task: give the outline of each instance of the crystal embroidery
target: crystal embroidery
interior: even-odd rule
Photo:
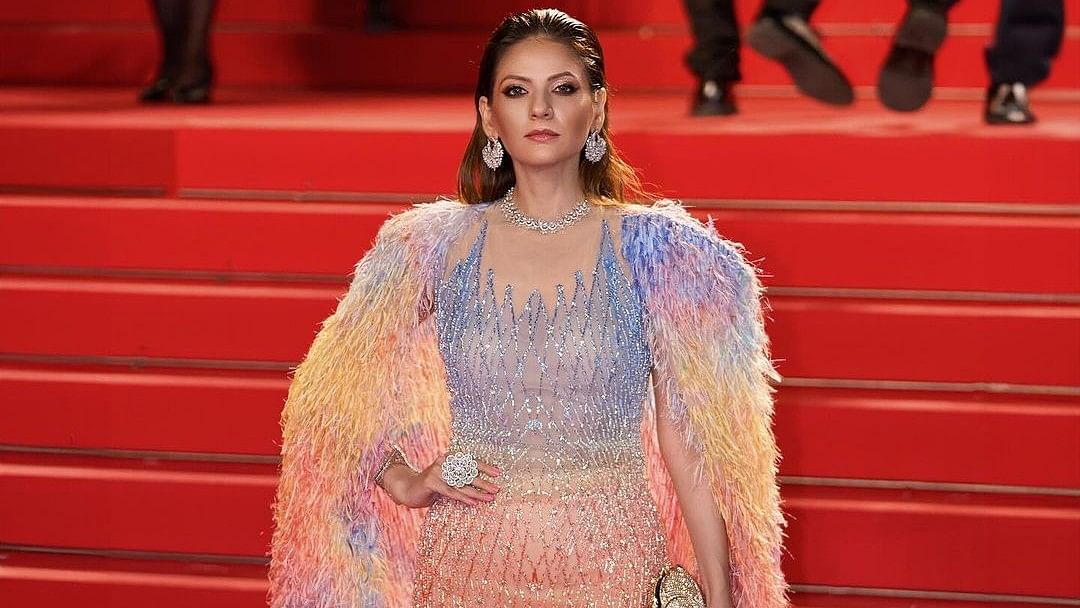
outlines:
[[[467,256],[457,262],[436,288],[435,317],[439,348],[445,364],[451,399],[451,448],[467,450],[504,470],[501,477],[491,480],[502,488],[493,502],[472,506],[439,496],[421,526],[413,601],[416,608],[461,606],[596,607],[642,608],[649,605],[651,586],[665,559],[666,543],[649,487],[640,432],[651,360],[643,323],[643,306],[618,261],[607,217],[601,220],[601,243],[588,286],[583,271],[576,270],[571,294],[559,283],[551,308],[538,289],[529,294],[520,310],[515,306],[513,286],[507,282],[499,302],[492,269],[481,272],[480,255],[487,240],[488,220],[484,218]]]

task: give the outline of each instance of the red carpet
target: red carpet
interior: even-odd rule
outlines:
[[[191,109],[133,107],[131,90],[8,89],[0,92],[0,134],[18,154],[0,166],[0,183],[11,186],[88,188],[251,197],[264,190],[307,193],[318,198],[320,192],[447,193],[453,189],[457,163],[472,127],[471,99],[464,95],[411,95],[380,93],[278,93],[258,91],[223,91],[219,106]],[[1080,198],[1080,102],[1048,102],[1039,107],[1044,122],[1030,128],[1004,129],[982,125],[979,102],[940,100],[916,117],[889,112],[872,100],[862,100],[852,111],[840,110],[801,99],[745,98],[742,116],[732,119],[686,117],[688,95],[627,93],[612,99],[612,123],[619,145],[658,189],[685,198],[1076,203]]]
[[[387,213],[449,193],[474,116],[468,89],[476,47],[501,12],[525,3],[400,3],[407,24],[423,33],[361,34],[362,12],[349,3],[300,0],[223,2],[216,39],[223,82],[215,104],[203,108],[136,107],[134,86],[152,69],[154,41],[146,4],[135,0],[0,2],[0,358],[4,417],[0,433],[0,606],[223,607],[262,606],[287,368],[298,362]],[[798,608],[1028,608],[1076,604],[1080,595],[1080,51],[1080,0],[1066,0],[1070,31],[1054,76],[1033,98],[1041,122],[1028,128],[993,128],[981,123],[981,52],[997,6],[992,0],[965,0],[953,13],[954,37],[940,59],[938,95],[923,112],[888,113],[872,96],[873,80],[902,1],[831,0],[816,20],[860,87],[857,105],[841,111],[795,97],[780,71],[748,52],[738,117],[688,118],[689,77],[679,62],[688,40],[678,2],[562,3],[601,28],[615,84],[610,115],[616,144],[653,187],[692,206],[768,271],[769,331],[785,382],[778,393],[776,431],[782,452],[782,492],[792,519],[784,565]],[[303,90],[309,84],[359,87],[355,90]],[[756,2],[738,1],[744,22]]]

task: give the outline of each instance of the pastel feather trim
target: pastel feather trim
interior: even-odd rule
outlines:
[[[279,487],[272,508],[275,527],[271,543],[268,599],[271,608],[405,608],[410,606],[418,532],[426,510],[400,507],[370,481],[390,443],[396,441],[419,467],[428,465],[445,449],[449,440],[449,393],[429,310],[448,248],[478,216],[478,206],[440,200],[415,206],[384,221],[373,246],[356,264],[348,291],[319,329],[307,354],[295,369],[281,417],[282,443]],[[777,608],[789,605],[780,560],[784,521],[775,479],[780,458],[771,431],[772,381],[781,379],[769,358],[760,300],[762,292],[757,269],[743,258],[741,245],[720,238],[711,221],[705,226],[674,201],[662,200],[651,206],[624,206],[622,252],[632,271],[634,286],[644,298],[656,377],[668,388],[670,417],[684,429],[684,440],[703,456],[695,476],[710,481],[729,536],[736,608]],[[667,526],[670,559],[697,568],[672,483],[658,450],[652,405],[642,425],[652,492]]]
[[[637,287],[645,296],[647,330],[651,337],[655,381],[665,383],[670,418],[684,431],[684,442],[702,456],[694,474],[697,481],[708,479],[726,524],[732,575],[732,595],[737,608],[777,608],[790,605],[787,583],[781,568],[785,520],[776,479],[781,459],[771,427],[774,389],[770,382],[782,380],[769,355],[769,340],[764,328],[762,272],[745,258],[743,245],[719,236],[711,219],[703,225],[675,201],[664,200],[635,213],[636,219],[624,233],[623,248]],[[650,473],[665,486],[653,490],[667,526],[671,559],[688,564],[693,573],[698,568],[670,481],[655,457],[650,460]],[[650,451],[658,450],[655,438],[646,436]]]

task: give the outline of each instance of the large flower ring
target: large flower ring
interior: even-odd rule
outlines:
[[[446,457],[441,466],[441,477],[450,487],[459,488],[466,486],[478,477],[479,473],[478,464],[474,456],[466,452],[451,452]]]

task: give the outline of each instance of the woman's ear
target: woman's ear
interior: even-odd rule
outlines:
[[[600,130],[603,126],[605,119],[605,110],[607,99],[607,91],[606,87],[603,87],[594,91],[594,106],[596,113],[596,117],[594,121],[592,131]]]
[[[498,135],[494,127],[493,121],[493,117],[488,98],[485,96],[480,96],[478,103],[478,109],[480,113],[482,127],[485,133],[489,137],[497,137]]]

